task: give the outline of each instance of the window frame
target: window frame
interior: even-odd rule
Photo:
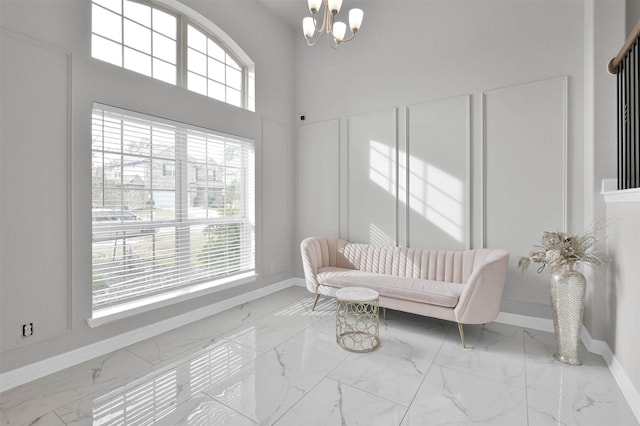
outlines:
[[[234,51],[226,46],[220,39],[197,22],[184,16],[181,16],[182,20],[181,25],[181,35],[185,41],[180,46],[182,50],[182,59],[184,66],[179,69],[181,73],[181,80],[188,91],[188,75],[189,71],[188,54],[189,47],[188,32],[188,27],[191,26],[205,35],[208,41],[210,39],[219,47],[235,62],[239,65],[241,74],[241,105],[236,105],[227,101],[225,96],[225,101],[209,95],[202,95],[225,103],[245,109],[249,109],[249,73],[248,68]],[[226,74],[225,77],[225,82],[219,82],[227,88],[232,87],[227,84]],[[227,66],[226,61],[223,65]],[[208,79],[208,76],[202,76],[204,77]]]
[[[250,59],[230,37],[209,20],[174,0],[153,1],[147,0],[121,0],[121,11],[119,15],[122,22],[121,35],[121,41],[111,39],[101,34],[95,33],[93,27],[93,15],[95,7],[99,7],[112,13],[116,13],[99,3],[99,0],[91,0],[91,57],[99,61],[108,63],[117,67],[169,84],[177,86],[189,91],[232,106],[255,112],[255,79],[254,64]],[[151,8],[153,15],[153,8],[166,13],[176,18],[176,65],[175,84],[153,76],[153,63],[154,59],[168,63],[165,59],[153,56],[153,38],[151,42],[151,68],[150,75],[125,67],[125,48],[141,51],[125,44],[124,35],[124,25],[125,19],[140,25],[142,24],[124,16],[124,7],[125,1],[142,4]],[[226,101],[227,97],[223,100],[188,89],[188,28],[190,24],[218,46],[240,66],[241,78],[240,105]],[[120,65],[95,56],[93,50],[93,37],[97,37],[120,45],[121,50]],[[224,88],[232,87],[228,85],[225,76]],[[154,30],[151,26],[152,38]]]
[[[92,327],[121,318],[221,290],[256,280],[256,257],[255,210],[256,206],[255,179],[255,141],[242,137],[114,107],[94,103],[92,109],[92,130],[94,127],[96,114],[104,113],[121,116],[120,130],[121,144],[124,144],[125,130],[124,124],[128,118],[150,122],[152,133],[165,126],[176,126],[175,137],[175,215],[173,220],[161,220],[154,223],[161,228],[175,227],[176,238],[182,241],[181,233],[187,232],[187,241],[193,225],[206,224],[227,224],[242,223],[239,233],[240,250],[237,261],[241,270],[220,275],[215,274],[194,280],[190,272],[194,265],[181,265],[184,253],[188,253],[192,256],[203,251],[196,251],[201,247],[196,244],[185,252],[183,248],[176,246],[175,269],[177,276],[182,277],[187,274],[190,278],[183,282],[158,292],[152,292],[106,305],[96,307],[93,288],[96,263],[92,257],[92,317],[88,323]],[[213,140],[225,140],[224,145],[238,146],[248,157],[246,162],[241,162],[241,167],[245,167],[244,188],[240,196],[240,215],[210,217],[206,220],[190,217],[188,211],[191,206],[188,195],[192,192],[189,181],[188,166],[195,167],[203,160],[188,158],[189,137],[199,139],[201,135],[211,136]],[[104,136],[102,136],[103,143],[102,150],[95,150],[92,140],[92,152],[101,152],[103,156],[101,174],[99,168],[92,162],[92,176],[103,176],[99,185],[102,191],[110,187],[104,178],[104,155],[112,152],[104,147]],[[123,209],[122,205],[118,206],[105,205],[103,192],[101,205],[97,205],[92,194],[92,209]],[[151,212],[149,221],[136,223],[132,226],[147,228],[154,227],[153,217]],[[162,164],[162,157],[158,157],[161,161],[154,164],[152,160],[157,157],[150,153],[149,170]],[[153,196],[154,190],[162,190],[151,183],[148,189]],[[92,215],[92,235],[96,229],[95,215]],[[121,226],[125,233],[133,224],[127,223]],[[125,164],[124,153],[120,158],[121,169]],[[96,237],[92,243],[92,254],[95,249],[94,242],[102,241]],[[106,226],[116,228],[118,224],[107,223]],[[205,164],[209,164],[208,154],[205,154]],[[149,146],[153,153],[153,140]],[[155,235],[154,246],[153,258],[155,258]],[[125,187],[121,185],[121,190],[126,191]],[[99,224],[98,229],[106,225]],[[220,167],[229,168],[228,164]],[[102,121],[104,127],[104,114]]]

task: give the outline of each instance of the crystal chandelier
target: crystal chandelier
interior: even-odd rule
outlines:
[[[364,11],[358,8],[354,8],[349,11],[349,26],[352,34],[346,39],[346,23],[339,21],[335,21],[335,17],[339,12],[342,5],[342,0],[308,0],[308,7],[312,16],[303,18],[303,31],[308,46],[314,46],[321,37],[322,33],[326,33],[329,45],[336,50],[341,43],[350,41],[354,38],[356,33],[360,28],[363,18]],[[322,14],[321,25],[318,30],[318,13],[322,5],[324,5],[324,11]],[[318,34],[314,39],[316,33]]]

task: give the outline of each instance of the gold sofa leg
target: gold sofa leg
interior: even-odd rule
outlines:
[[[316,293],[315,299],[313,304],[312,311],[314,311],[320,296],[320,294],[318,293]]]
[[[464,349],[466,347],[464,332],[463,325],[462,323],[458,323],[458,327],[461,340]]]

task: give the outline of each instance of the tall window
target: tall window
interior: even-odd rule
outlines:
[[[186,15],[144,0],[92,0],[92,57],[174,85],[182,86],[190,90],[232,105],[255,111],[255,80],[252,64],[243,63],[239,58],[240,53],[232,51],[203,25],[198,25]]]
[[[253,274],[255,262],[254,204],[254,144],[250,141],[154,117],[95,104],[92,117],[92,233],[93,311],[190,286],[206,283],[213,285],[236,276]]]

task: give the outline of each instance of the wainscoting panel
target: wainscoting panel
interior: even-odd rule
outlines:
[[[292,130],[289,125],[267,118],[262,119],[262,183],[262,224],[272,224],[266,227],[261,225],[262,235],[262,276],[267,276],[286,271],[290,268],[292,256],[289,226],[293,223],[293,205],[289,197],[292,187],[293,172],[289,165],[293,162],[293,156],[290,145],[284,142],[290,139],[289,135]],[[275,219],[285,217],[284,223]],[[273,226],[273,224],[281,224],[281,226]]]
[[[485,92],[483,101],[484,149],[484,242],[486,247],[503,248],[511,253],[511,261],[503,301],[503,310],[528,315],[544,316],[544,312],[535,312],[535,304],[548,305],[547,274],[536,274],[537,264],[532,264],[529,271],[524,274],[516,270],[517,257],[528,254],[532,245],[538,242],[544,231],[560,231],[566,229],[567,215],[567,77],[559,77]]]
[[[397,108],[391,108],[380,111],[349,117],[347,121],[348,129],[348,158],[347,162],[348,198],[347,217],[349,241],[395,246],[397,238]]]
[[[469,248],[470,242],[470,96],[461,96],[447,99],[427,102],[411,106],[407,109],[408,131],[408,162],[409,166],[407,246],[453,250],[464,250]]]
[[[67,332],[70,326],[71,311],[70,298],[71,283],[70,264],[70,149],[71,57],[69,53],[39,41],[2,31],[1,38],[1,110],[0,197],[2,208],[0,220],[0,291],[0,312],[1,350],[5,350],[32,343]],[[23,337],[23,327],[32,324],[32,336]]]
[[[339,237],[340,196],[339,177],[339,168],[340,124],[339,119],[322,122],[302,125],[299,129],[299,134],[297,150],[297,192],[298,196],[297,215],[297,243],[308,236],[324,236]],[[294,256],[299,261],[300,256]]]

